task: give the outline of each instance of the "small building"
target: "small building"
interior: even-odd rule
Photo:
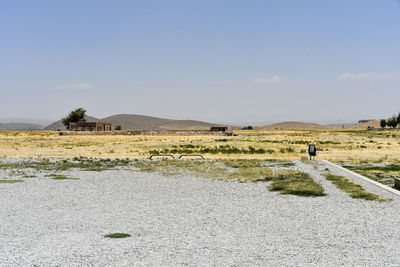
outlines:
[[[216,127],[212,127],[211,126],[210,131],[214,132],[218,131],[219,132],[226,132],[228,129],[228,127],[224,126],[214,126]]]
[[[69,130],[72,131],[112,131],[112,125],[111,123],[101,122],[76,122],[74,123],[70,123],[69,126]]]

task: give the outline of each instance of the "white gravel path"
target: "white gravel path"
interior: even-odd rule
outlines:
[[[53,180],[41,177],[28,179],[16,184],[0,184],[0,266],[398,266],[400,254],[400,199],[377,188],[367,187],[385,197],[393,198],[394,202],[382,203],[352,199],[334,187],[319,174],[324,166],[315,167],[296,161],[296,168],[309,172],[321,183],[329,195],[325,197],[305,198],[274,193],[267,190],[265,183],[247,184],[192,177],[164,177],[158,175],[119,170],[99,172],[69,171],[64,173],[81,180]],[[107,239],[102,235],[113,232],[131,233],[132,237],[125,239]]]

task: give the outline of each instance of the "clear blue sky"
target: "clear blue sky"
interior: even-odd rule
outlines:
[[[0,117],[24,117],[57,119],[77,107],[85,107],[92,116],[102,117],[119,113],[133,113],[180,119],[194,119],[221,122],[262,122],[292,120],[324,122],[343,122],[388,116],[400,111],[400,3],[394,0],[338,0],[332,1],[310,0],[158,0],[129,1],[51,0],[6,0],[0,2],[0,90],[1,94]]]

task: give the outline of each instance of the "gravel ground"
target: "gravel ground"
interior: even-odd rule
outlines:
[[[384,197],[392,197],[393,202],[383,203],[353,199],[337,189],[320,174],[327,168],[321,163],[311,165],[296,161],[296,168],[312,174],[315,179],[321,183],[329,195],[325,197],[305,198],[268,192],[266,183],[239,183],[235,181],[226,182],[218,180],[192,177],[168,177],[125,170],[116,170],[100,172],[70,171],[63,173],[81,180],[53,180],[41,177],[25,179],[23,183],[9,184],[0,184],[0,266],[252,266],[397,266],[400,253],[400,203],[399,198],[363,181],[358,181],[368,190]],[[124,239],[109,239],[102,236],[114,232],[130,233],[133,237]],[[331,173],[342,174],[332,167]]]

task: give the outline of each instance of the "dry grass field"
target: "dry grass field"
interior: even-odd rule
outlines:
[[[125,136],[121,135],[105,136],[59,136],[57,132],[0,132],[0,157],[54,158],[69,158],[77,156],[103,158],[147,158],[150,154],[159,152],[177,155],[182,154],[202,154],[208,158],[237,158],[260,159],[294,159],[307,156],[306,150],[309,143],[316,143],[318,150],[318,158],[326,159],[337,162],[362,163],[397,163],[400,158],[400,131],[337,130],[329,129],[330,130],[299,130],[235,131],[235,136],[230,137],[224,136],[165,136],[161,135],[149,136],[142,135],[138,136]]]

